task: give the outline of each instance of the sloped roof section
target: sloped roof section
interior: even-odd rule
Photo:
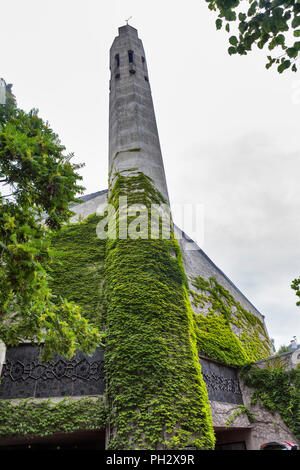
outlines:
[[[109,191],[107,190],[101,190],[103,191],[99,191],[82,196],[81,196],[76,199],[80,199],[82,202],[86,202],[91,200],[102,195],[107,193]],[[74,206],[79,204],[81,203],[76,203],[78,204],[74,204]]]

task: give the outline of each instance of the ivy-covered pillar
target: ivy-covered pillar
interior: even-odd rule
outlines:
[[[185,275],[179,246],[174,237],[169,218],[170,237],[160,225],[159,235],[153,238],[153,219],[151,233],[151,207],[165,204],[165,200],[154,187],[149,177],[140,172],[133,170],[114,174],[109,201],[110,224],[106,246],[105,275],[106,310],[106,331],[105,364],[108,402],[110,407],[109,420],[109,449],[181,449],[190,446],[200,449],[212,449],[214,445],[213,427],[207,392],[198,358],[191,306],[189,301],[187,280]],[[127,201],[128,210],[120,206],[119,201]]]

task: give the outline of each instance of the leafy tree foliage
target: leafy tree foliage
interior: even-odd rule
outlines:
[[[54,303],[54,298],[48,286],[48,276],[54,254],[50,247],[50,234],[58,230],[71,216],[70,203],[76,201],[75,195],[84,189],[77,183],[81,178],[76,171],[81,165],[75,165],[70,162],[71,157],[64,154],[65,148],[61,144],[58,137],[38,115],[38,110],[32,110],[28,113],[18,109],[11,91],[8,86],[6,105],[0,105],[0,293],[0,339],[8,345],[15,345],[24,340],[44,342],[43,359],[50,359],[55,352],[71,358],[77,348],[90,353],[99,343],[99,332],[81,315],[80,308],[73,303],[63,299]]]
[[[278,355],[288,352],[292,351],[291,350],[288,346],[282,345],[281,345],[277,352],[277,354],[280,354]]]
[[[219,31],[223,26],[230,35],[229,39],[230,47],[227,49],[230,55],[234,54],[247,55],[254,45],[261,49],[266,46],[271,52],[277,47],[281,47],[281,54],[276,56],[268,55],[267,69],[276,63],[279,74],[291,67],[292,71],[297,71],[296,62],[299,56],[300,46],[300,0],[247,0],[244,3],[239,0],[206,0],[210,9],[218,13],[218,17],[216,21],[216,27]],[[236,34],[232,36],[231,27],[231,23],[236,26]]]
[[[291,285],[292,289],[296,291],[296,296],[300,298],[300,275],[299,278],[294,280],[293,281]],[[300,300],[298,301],[297,301],[296,305],[299,306],[300,306]]]

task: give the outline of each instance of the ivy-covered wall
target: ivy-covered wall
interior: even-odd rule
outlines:
[[[240,304],[223,286],[219,284],[215,278],[211,277],[207,280],[200,276],[192,278],[192,285],[196,290],[191,289],[190,293],[193,305],[197,307],[197,311],[202,313],[194,313],[195,328],[199,354],[202,354],[209,358],[218,360],[228,365],[234,365],[241,366],[270,356],[272,347],[264,326],[263,322],[256,316],[244,309]]]
[[[188,284],[184,272],[179,246],[172,235],[171,239],[108,239],[106,247],[105,275],[106,315],[105,321],[107,330],[105,353],[107,390],[110,407],[110,449],[181,449],[188,446],[211,450],[214,446],[214,436],[210,409],[206,387],[202,377],[196,346],[196,341],[193,325],[193,316],[188,296]],[[128,204],[141,204],[149,209],[152,203],[164,203],[162,196],[155,190],[150,179],[141,172],[114,175],[115,184],[111,191],[109,200],[119,214],[119,196],[128,196]]]
[[[259,404],[272,413],[279,413],[283,421],[300,441],[300,368],[298,365],[295,369],[289,370],[285,370],[283,365],[278,357],[277,363],[269,366],[267,363],[266,368],[258,368],[257,366],[251,365],[243,368],[240,373],[241,377],[246,385],[252,389],[251,401],[251,405]]]
[[[52,246],[57,254],[57,261],[52,266],[50,285],[51,289],[54,294],[75,302],[82,308],[83,315],[95,326],[102,329],[103,297],[104,264],[105,254],[105,241],[98,238],[96,234],[96,227],[100,219],[95,213],[86,218],[76,223],[66,225],[52,240]]]
[[[20,400],[17,404],[7,400],[1,400],[0,413],[0,437],[9,438],[23,436],[46,436],[58,432],[70,433],[77,430],[104,429],[106,424],[107,412],[102,397],[97,399],[89,398],[84,398],[76,400],[65,399],[56,403],[50,400],[45,400],[38,402],[33,401],[29,399],[25,400]]]
[[[210,449],[215,447],[211,413],[205,384],[202,377],[197,353],[229,365],[244,365],[270,355],[270,344],[262,322],[238,303],[230,293],[213,278],[207,280],[199,276],[192,279],[193,289],[189,289],[183,266],[180,248],[172,232],[171,239],[164,239],[161,231],[158,239],[150,239],[150,220],[146,232],[136,239],[114,239],[102,240],[97,237],[96,229],[101,217],[94,214],[79,222],[67,225],[53,238],[53,247],[59,257],[52,267],[50,284],[54,294],[73,301],[80,305],[86,318],[100,329],[106,329],[105,361],[110,437],[109,449],[145,449],[182,448],[188,446]],[[96,417],[90,423],[88,429],[104,425],[104,408],[102,403],[80,400],[77,405],[51,405],[22,402],[16,407],[5,402],[0,419],[2,436],[32,434],[44,435],[59,431],[85,429],[89,411]],[[139,172],[133,170],[113,175],[114,185],[111,189],[109,201],[120,216],[119,197],[126,196],[128,205],[140,204],[149,209],[152,204],[165,204],[164,199],[154,187],[150,178]],[[127,227],[137,215],[127,218]],[[13,411],[17,420],[12,426]],[[80,415],[75,420],[76,408]],[[25,422],[23,427],[15,423]]]

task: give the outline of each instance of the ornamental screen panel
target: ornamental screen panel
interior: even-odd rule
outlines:
[[[209,400],[214,401],[238,404],[243,404],[243,399],[239,384],[237,369],[219,364],[200,357],[200,362],[202,369],[203,378],[206,384],[209,398]]]
[[[72,360],[67,360],[60,356],[55,356],[54,360],[46,363],[39,360],[41,348],[26,344],[7,349],[5,363],[2,370],[0,388],[0,399],[26,398],[30,397],[41,398],[70,396],[103,395],[105,386],[103,348],[97,348],[94,356],[89,356],[78,350]],[[210,401],[215,401],[239,404],[243,404],[243,401],[236,369],[216,363],[206,359],[200,358],[203,378],[206,384]]]
[[[55,356],[54,360],[50,362],[41,362],[39,359],[41,348],[30,345],[22,345],[17,347],[7,348],[6,360],[2,370],[0,389],[0,399],[25,398],[29,397],[38,398],[70,396],[101,395],[104,393],[104,371],[103,348],[98,348],[93,356],[89,356],[77,350],[75,355],[71,360],[67,360],[60,356]]]

